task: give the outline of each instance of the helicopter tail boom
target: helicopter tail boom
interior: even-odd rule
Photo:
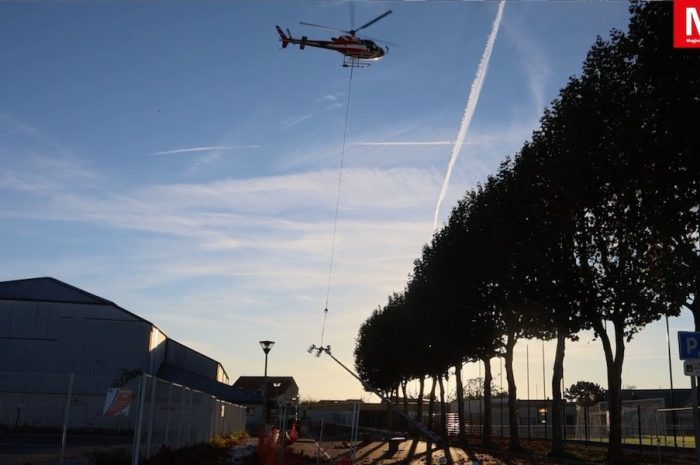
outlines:
[[[280,36],[280,40],[282,43],[282,48],[286,48],[287,46],[291,41],[291,35],[289,36],[285,35],[282,29],[278,26],[276,26],[277,31]]]

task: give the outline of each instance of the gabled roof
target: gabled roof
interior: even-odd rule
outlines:
[[[41,277],[39,278],[34,278],[0,282],[0,300],[13,300],[36,301],[89,304],[98,305],[108,305],[117,306],[112,302],[87,292],[51,277]]]
[[[233,384],[234,387],[250,391],[254,391],[261,390],[263,386],[265,378],[264,376],[241,376]],[[282,377],[278,376],[267,376],[268,386],[272,386],[275,383],[281,383],[277,390],[281,394],[285,393],[291,386],[298,391],[298,387],[293,377],[286,376]]]
[[[119,306],[113,302],[51,277],[32,278],[0,282],[0,300],[9,300],[33,302],[47,302],[98,305],[110,306],[118,309],[136,319],[155,327],[151,322]]]

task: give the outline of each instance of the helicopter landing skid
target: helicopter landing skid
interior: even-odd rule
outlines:
[[[361,68],[365,68],[369,67],[372,63],[354,57],[344,56],[344,61],[343,59],[342,67]]]

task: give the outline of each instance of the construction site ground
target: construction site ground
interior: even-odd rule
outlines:
[[[478,446],[469,447],[469,453],[460,447],[437,448],[433,445],[431,462],[427,461],[426,442],[417,439],[409,438],[391,444],[391,440],[357,442],[355,446],[354,460],[350,460],[353,451],[351,442],[342,440],[328,440],[319,442],[310,438],[301,438],[290,447],[295,454],[303,457],[303,463],[322,465],[326,464],[349,465],[353,463],[367,465],[425,465],[429,463],[436,465],[540,465],[580,465],[605,463],[605,447],[599,447],[580,449],[572,444],[569,448],[579,456],[561,459],[546,456],[546,452],[534,450],[535,445],[525,444],[531,453],[512,453],[501,447],[486,450]],[[632,453],[626,454],[625,463],[641,465],[648,464],[684,465],[694,463],[684,450],[681,454],[660,454],[651,451],[643,454]]]

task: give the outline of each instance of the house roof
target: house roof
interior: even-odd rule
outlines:
[[[234,382],[233,386],[242,389],[253,391],[261,390],[265,380],[265,376],[241,376]],[[267,376],[268,386],[272,386],[275,383],[281,383],[277,389],[280,394],[285,393],[290,387],[297,390],[299,389],[293,377],[285,376]]]
[[[174,365],[168,363],[164,363],[159,370],[157,374],[158,378],[185,386],[211,395],[228,402],[240,404],[249,404],[262,403],[262,397],[258,394],[240,389],[188,371]]]

